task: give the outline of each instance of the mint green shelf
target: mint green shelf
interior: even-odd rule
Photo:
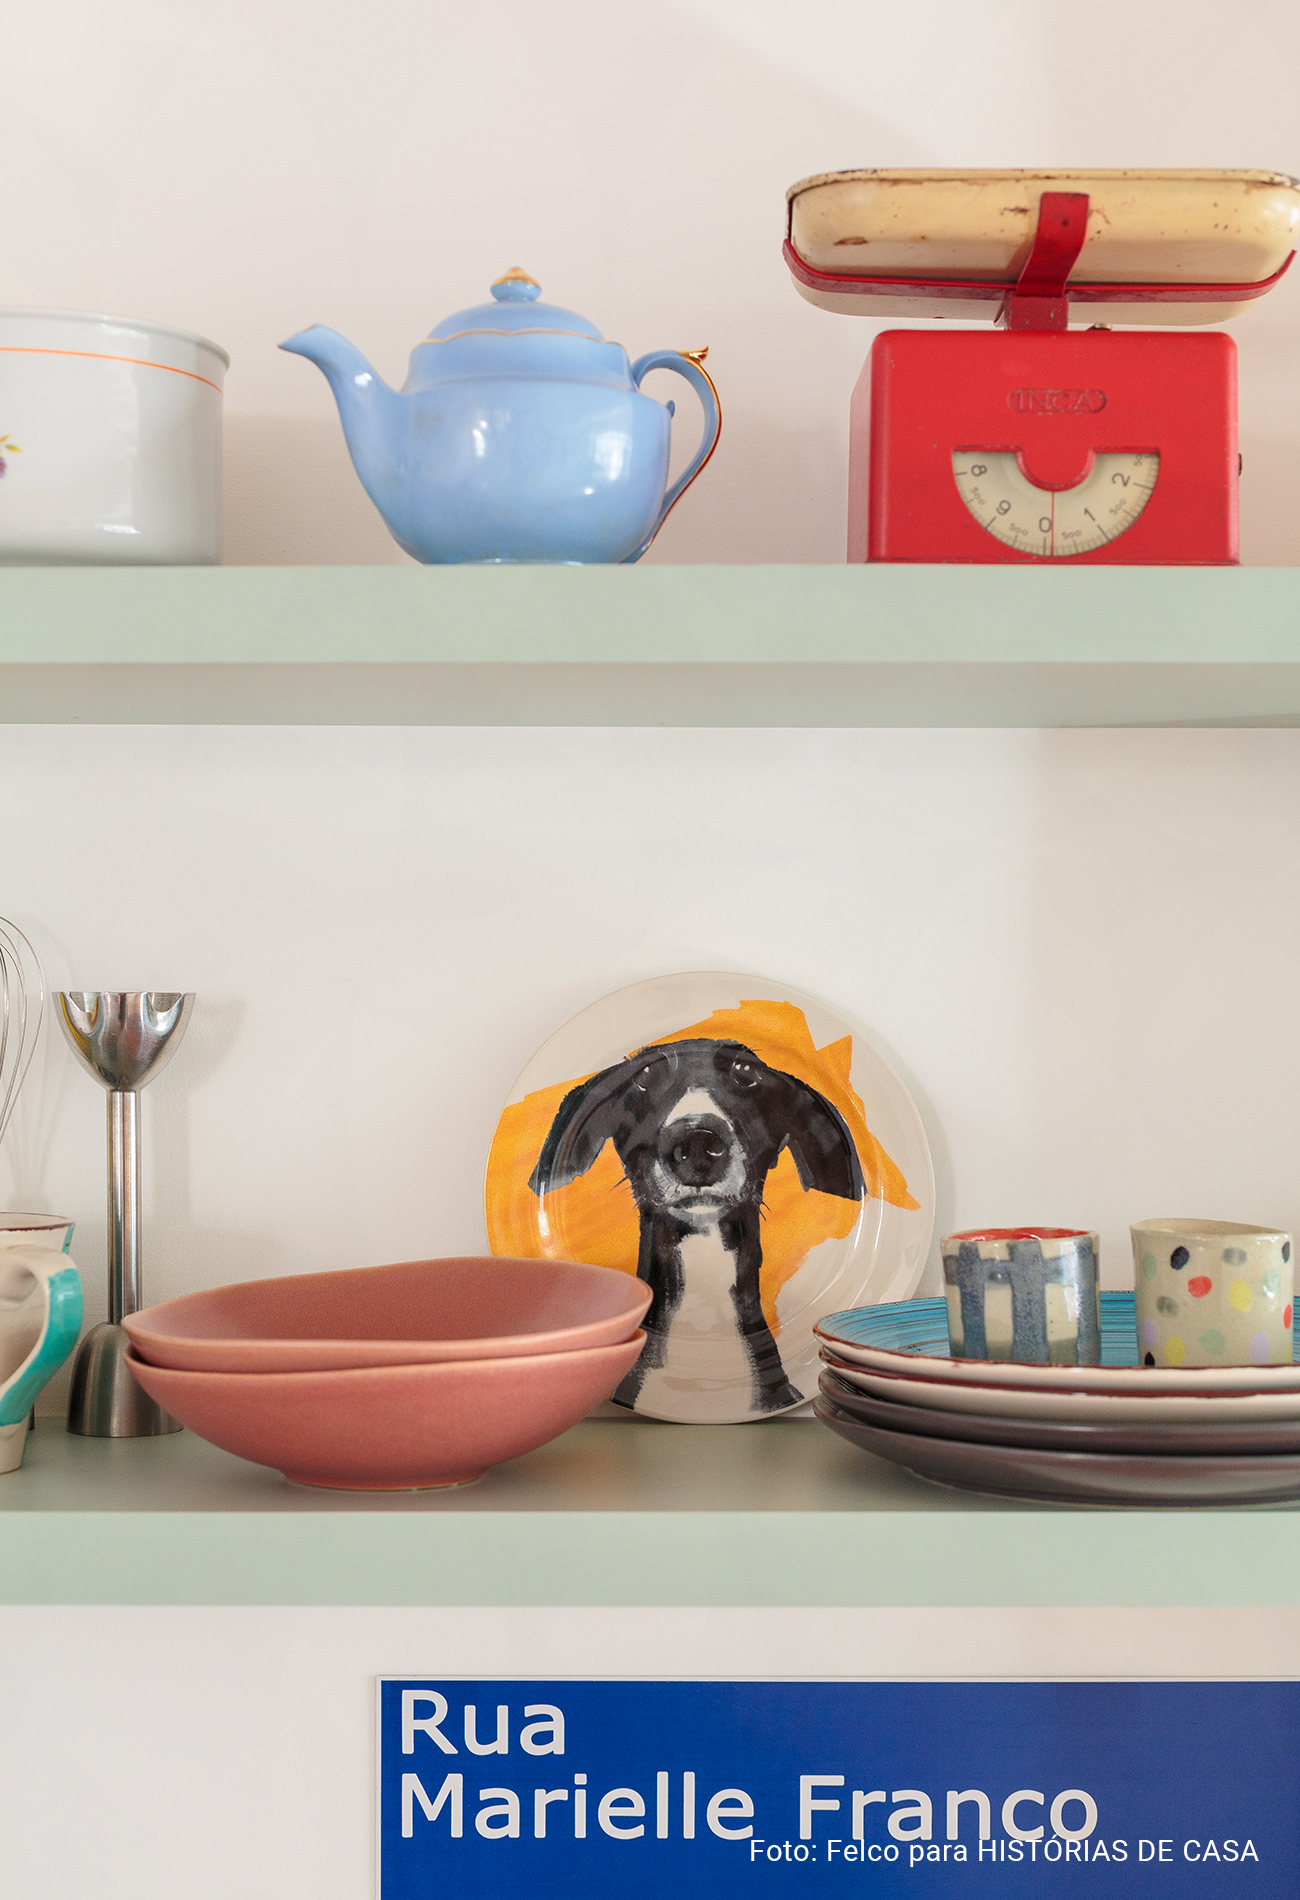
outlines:
[[[625,569],[0,569],[0,722],[875,727],[879,726],[1300,725],[1300,570],[833,567]],[[811,1422],[736,1428],[590,1422],[461,1493],[374,1498],[298,1490],[187,1435],[136,1443],[77,1440],[43,1419],[20,1472],[0,1478],[0,1603],[1290,1606],[1300,1602],[1300,1510],[1132,1512],[1040,1509],[944,1491],[854,1451]]]
[[[589,1422],[463,1491],[376,1497],[300,1489],[187,1434],[144,1442],[80,1440],[43,1418],[20,1471],[0,1479],[0,1603],[386,1605],[1289,1606],[1300,1602],[1300,1511],[1107,1511],[1021,1506],[934,1487],[848,1447],[815,1422],[779,1422],[753,1427],[672,1427],[643,1421]]]
[[[1294,725],[1300,722],[1300,569],[968,567],[649,567],[625,568],[0,569],[0,722],[702,726],[879,726]]]

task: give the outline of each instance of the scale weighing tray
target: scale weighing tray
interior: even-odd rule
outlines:
[[[812,176],[793,185],[787,193],[786,263],[802,296],[823,309],[878,319],[921,317],[988,321],[1031,254],[1043,192],[1085,193],[1089,202],[1086,234],[1068,285],[1073,320],[1092,324],[1193,325],[1222,322],[1245,312],[1285,271],[1300,232],[1300,182],[1268,171],[1150,170],[908,170],[862,169]]]

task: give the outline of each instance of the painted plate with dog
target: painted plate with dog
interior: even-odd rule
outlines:
[[[606,996],[559,1029],[528,1063],[503,1110],[488,1159],[486,1222],[493,1254],[586,1261],[641,1275],[653,1288],[645,1352],[611,1397],[629,1411],[678,1422],[725,1423],[764,1419],[799,1407],[817,1390],[819,1367],[814,1323],[834,1309],[904,1299],[914,1292],[926,1262],[934,1219],[933,1169],[921,1119],[906,1088],[857,1024],[813,997],[763,979],[710,971],[654,978]]]

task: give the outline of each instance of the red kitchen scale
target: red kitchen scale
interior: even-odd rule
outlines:
[[[995,328],[887,330],[877,337],[850,404],[849,561],[1233,564],[1238,559],[1236,349],[1222,331],[1113,329],[1112,322],[1160,325],[1219,322],[1245,309],[1282,277],[1292,259],[1300,206],[1296,181],[1268,173],[856,173],[831,174],[792,188],[786,262],[801,292],[823,307],[870,316],[992,315]],[[1070,331],[1071,316],[1093,326]]]

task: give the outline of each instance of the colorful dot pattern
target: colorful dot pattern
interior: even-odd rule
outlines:
[[[1138,1260],[1139,1349],[1144,1364],[1174,1367],[1212,1363],[1261,1365],[1290,1362],[1292,1356],[1291,1241],[1268,1236],[1267,1252],[1259,1242],[1225,1245],[1209,1256],[1203,1241],[1152,1246],[1145,1236]]]

